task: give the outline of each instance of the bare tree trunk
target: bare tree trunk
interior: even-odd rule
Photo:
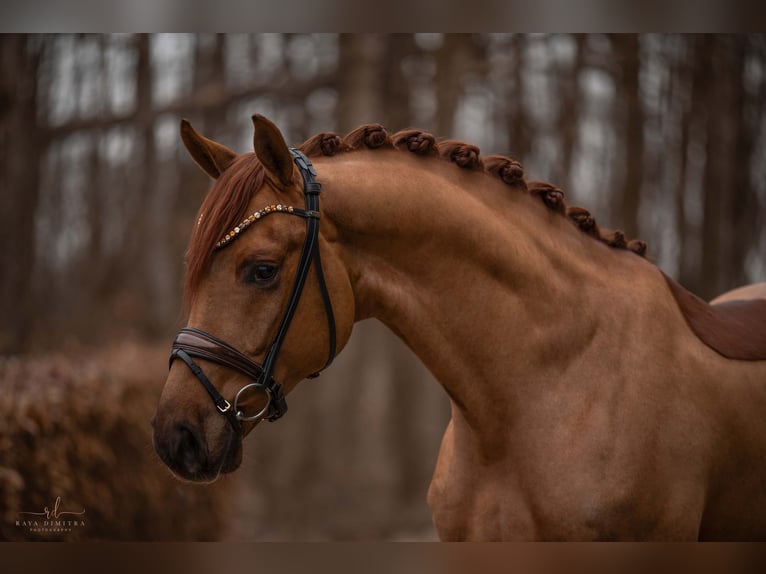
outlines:
[[[196,37],[193,87],[194,93],[203,93],[206,100],[225,101],[226,82],[225,77],[225,34],[216,34]],[[224,106],[205,107],[200,124],[200,128],[214,138],[226,131],[226,110]]]
[[[384,96],[385,116],[382,121],[389,131],[393,132],[410,127],[409,100],[410,87],[403,71],[402,63],[409,56],[416,52],[416,46],[412,34],[392,34],[387,39],[384,62],[386,78],[384,84],[385,92]]]
[[[86,221],[88,232],[87,246],[80,262],[80,276],[86,278],[83,289],[87,292],[85,299],[102,309],[110,294],[105,283],[108,276],[106,256],[104,249],[104,235],[106,219],[102,171],[101,153],[103,136],[103,130],[96,128],[89,133],[86,183],[84,194],[87,212]],[[100,79],[99,88],[102,94],[102,106],[105,90],[104,83],[108,77],[104,63],[104,55],[107,45],[106,36],[100,36],[92,40],[98,44],[97,68]],[[101,329],[106,321],[103,319],[110,314],[102,311],[99,318],[91,317],[91,329]]]
[[[742,122],[744,55],[742,38],[724,36],[707,40],[715,45],[712,59],[707,61],[711,82],[707,97],[707,119],[706,160],[704,174],[704,216],[702,234],[702,261],[700,295],[709,298],[729,287],[733,287],[742,275],[745,255],[742,251],[743,246],[735,241],[735,235],[743,232],[735,227],[738,223],[734,207],[739,203],[745,204],[750,188],[748,178],[739,174],[742,170],[747,174],[748,164],[743,164],[749,158],[738,154],[745,153],[751,145],[742,136]],[[747,183],[740,189],[744,178]]]
[[[685,209],[687,205],[695,211],[702,211],[704,200],[704,171],[706,167],[706,160],[698,151],[705,149],[707,137],[708,110],[707,106],[708,94],[712,88],[711,84],[710,63],[715,52],[711,36],[687,36],[688,63],[688,100],[682,127],[683,159],[682,188],[678,199],[679,217],[683,217],[680,229],[682,240],[679,267],[679,278],[683,285],[696,293],[700,293],[702,285],[701,269],[703,264],[702,215],[697,222],[695,217]]]
[[[470,34],[445,34],[443,44],[436,54],[437,65],[435,82],[438,105],[436,119],[436,135],[447,138],[453,136],[455,115],[463,90],[466,73],[471,68],[474,61],[476,46]]]
[[[682,36],[683,48],[679,59],[671,70],[672,96],[679,104],[680,108],[679,119],[679,128],[678,185],[674,191],[675,197],[675,223],[678,240],[678,279],[682,285],[689,286],[690,277],[693,273],[690,258],[686,256],[690,233],[685,200],[689,167],[688,160],[689,146],[691,138],[691,123],[694,116],[693,109],[693,99],[695,76],[692,62],[695,55],[695,45],[688,36]]]
[[[512,39],[510,48],[513,54],[513,66],[511,74],[512,80],[512,92],[506,95],[508,143],[510,155],[523,163],[529,158],[532,148],[533,137],[530,116],[524,101],[524,89],[525,83],[524,79],[526,58],[525,54],[526,44],[526,37],[521,34],[516,34]]]
[[[19,353],[27,348],[32,330],[35,305],[31,297],[36,248],[35,221],[39,192],[40,166],[43,150],[38,121],[38,69],[42,49],[31,45],[29,37],[22,35],[5,35],[0,38],[1,73],[0,78],[0,179],[0,301],[0,353]]]
[[[380,72],[385,54],[385,37],[378,34],[340,34],[340,45],[339,67],[343,71],[340,78],[338,109],[338,128],[343,134],[363,123],[384,122],[383,111],[385,107],[383,100],[384,88],[383,83],[385,78]]]
[[[86,262],[89,279],[88,284],[94,297],[104,295],[103,291],[104,287],[103,283],[104,279],[103,271],[105,260],[103,241],[104,225],[104,213],[103,198],[101,186],[101,177],[100,144],[102,136],[98,130],[91,134],[90,152],[88,162],[88,171],[86,195],[87,199],[86,205],[88,212],[87,221],[89,233]]]
[[[133,282],[139,299],[133,303],[137,306],[141,304],[152,303],[152,291],[150,281],[150,268],[148,264],[150,240],[152,236],[151,215],[152,196],[155,192],[157,166],[152,109],[152,69],[150,47],[150,36],[140,33],[136,38],[136,47],[138,54],[138,61],[136,75],[136,102],[137,112],[136,133],[140,155],[137,166],[139,170],[138,187],[134,192],[137,201],[133,203],[133,221],[127,247],[130,254],[131,269],[129,281]],[[151,314],[142,313],[140,318],[143,323],[143,329],[147,329],[151,320]]]
[[[762,201],[754,215],[754,241],[756,245],[756,249],[760,249],[756,256],[763,262],[766,258],[766,203]],[[754,131],[760,134],[759,126],[763,126],[766,119],[766,74],[761,74],[760,84],[757,88],[757,93],[753,103],[757,110],[757,121],[752,123]],[[762,64],[766,61],[766,39],[761,35],[751,38],[754,55],[754,59]],[[762,139],[760,144],[755,150],[756,155],[754,159],[756,164],[766,151],[766,144]],[[766,183],[762,179],[759,186],[753,183],[756,202],[760,194],[766,192]],[[763,277],[749,277],[749,280],[761,280]]]
[[[574,34],[575,50],[574,60],[570,66],[558,74],[560,100],[558,118],[558,130],[561,142],[561,161],[553,169],[551,180],[559,183],[566,190],[571,191],[572,183],[572,159],[577,141],[579,122],[581,114],[581,92],[579,86],[579,77],[583,66],[586,41],[586,36],[582,34]]]
[[[739,89],[735,94],[734,109],[740,112],[731,119],[737,119],[739,131],[734,159],[734,176],[733,193],[729,198],[731,205],[731,256],[725,256],[725,260],[731,264],[720,288],[725,289],[741,285],[749,281],[746,266],[750,251],[758,244],[758,219],[759,203],[752,179],[753,163],[761,158],[754,157],[755,142],[762,124],[762,106],[763,90],[755,90],[751,93],[745,91],[743,78],[746,59],[754,47],[750,39],[742,36],[734,36],[732,40],[732,84]]]
[[[625,125],[623,145],[621,147],[624,151],[624,169],[621,183],[615,186],[615,190],[619,190],[616,219],[629,237],[638,236],[638,214],[643,180],[644,158],[644,142],[643,138],[644,114],[640,88],[641,48],[638,35],[615,35],[612,40],[619,77],[616,82],[617,88],[615,105],[616,117],[615,125]]]

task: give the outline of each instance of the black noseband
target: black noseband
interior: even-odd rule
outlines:
[[[298,216],[306,219],[306,235],[291,292],[275,338],[266,355],[262,365],[256,363],[240,351],[202,330],[190,328],[181,329],[173,343],[170,364],[177,358],[185,362],[207,391],[218,409],[227,419],[238,434],[242,432],[240,421],[264,418],[273,422],[282,416],[288,410],[282,385],[274,381],[273,373],[278,355],[301,296],[312,263],[315,270],[328,321],[329,341],[328,358],[322,370],[333,361],[336,351],[336,331],[333,311],[321,264],[319,245],[319,224],[320,220],[319,199],[321,184],[315,181],[316,173],[309,159],[298,150],[291,148],[291,153],[302,175],[304,186],[305,210],[281,205],[270,206],[253,214],[218,244],[218,248],[224,247],[252,223],[266,215],[280,213]],[[232,404],[221,395],[192,357],[202,358],[233,369],[250,378],[253,382],[241,388],[236,394]],[[267,395],[267,405],[254,416],[245,416],[238,408],[238,400],[241,393],[251,387],[261,388]],[[318,371],[309,377],[319,376]]]

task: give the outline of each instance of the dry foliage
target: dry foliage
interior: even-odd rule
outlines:
[[[219,538],[225,531],[231,483],[225,480],[206,487],[182,483],[171,475],[155,454],[152,446],[150,421],[164,380],[166,353],[164,348],[155,350],[135,345],[125,345],[95,354],[81,352],[29,358],[0,358],[0,540],[208,540]],[[61,497],[60,511],[84,511],[85,526],[72,528],[69,532],[33,532],[15,522],[21,519],[38,519],[39,525],[46,517],[18,516],[18,512],[41,512],[47,507],[52,510],[57,497]],[[59,520],[74,518],[63,514]]]

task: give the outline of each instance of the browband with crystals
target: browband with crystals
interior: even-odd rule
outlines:
[[[320,215],[319,211],[308,211],[290,206],[279,204],[271,204],[251,214],[232,230],[226,234],[224,238],[215,245],[215,250],[225,247],[253,223],[265,216],[274,213],[284,213],[299,216],[305,218],[312,218],[319,219]]]

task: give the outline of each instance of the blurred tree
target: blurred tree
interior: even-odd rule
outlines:
[[[41,164],[44,152],[44,142],[41,136],[39,122],[39,86],[38,77],[40,61],[46,45],[46,40],[17,35],[3,35],[0,39],[0,172],[0,271],[2,278],[0,285],[0,353],[19,353],[30,345],[36,307],[35,303],[29,295],[32,291],[38,231],[36,224],[36,216],[39,194]]]
[[[578,140],[580,120],[582,109],[582,92],[580,86],[580,74],[585,64],[586,36],[578,33],[574,38],[574,54],[570,64],[560,64],[557,68],[559,101],[558,106],[557,130],[561,139],[561,160],[557,165],[552,174],[552,180],[559,182],[561,187],[566,190],[571,190],[573,186],[572,170],[573,158]]]
[[[525,162],[527,157],[531,152],[534,136],[531,118],[525,104],[525,71],[527,43],[523,35],[513,35],[509,49],[511,53],[511,74],[510,93],[504,94],[507,118],[506,123],[508,135],[508,142],[509,152],[511,156]]]
[[[479,80],[484,74],[480,47],[476,44],[472,35],[468,34],[445,34],[441,47],[436,51],[436,59],[435,90],[437,102],[437,109],[435,127],[436,134],[443,138],[453,137],[455,115],[465,87],[465,83],[469,76],[474,76],[473,81]]]
[[[750,182],[750,163],[752,156],[753,136],[751,126],[745,124],[746,96],[744,89],[744,73],[747,39],[743,36],[702,37],[700,54],[709,56],[702,65],[708,66],[708,83],[705,87],[704,104],[706,109],[705,164],[703,185],[704,201],[704,213],[702,233],[702,256],[699,292],[704,297],[711,297],[732,285],[746,282],[745,263],[747,254],[756,237],[753,215],[757,212]]]
[[[337,130],[343,134],[364,123],[382,123],[385,119],[382,115],[385,108],[384,95],[384,83],[386,78],[382,71],[386,46],[385,37],[378,34],[341,34],[339,42],[339,67],[343,72],[340,77],[339,82]]]
[[[620,136],[622,153],[618,155],[622,167],[617,170],[618,178],[612,188],[616,196],[615,203],[618,207],[615,211],[616,220],[629,237],[635,237],[639,234],[638,218],[644,170],[644,115],[640,80],[641,66],[641,46],[638,35],[615,35],[610,37],[614,55],[615,84],[617,88],[615,109],[614,125],[625,127],[617,132]]]

